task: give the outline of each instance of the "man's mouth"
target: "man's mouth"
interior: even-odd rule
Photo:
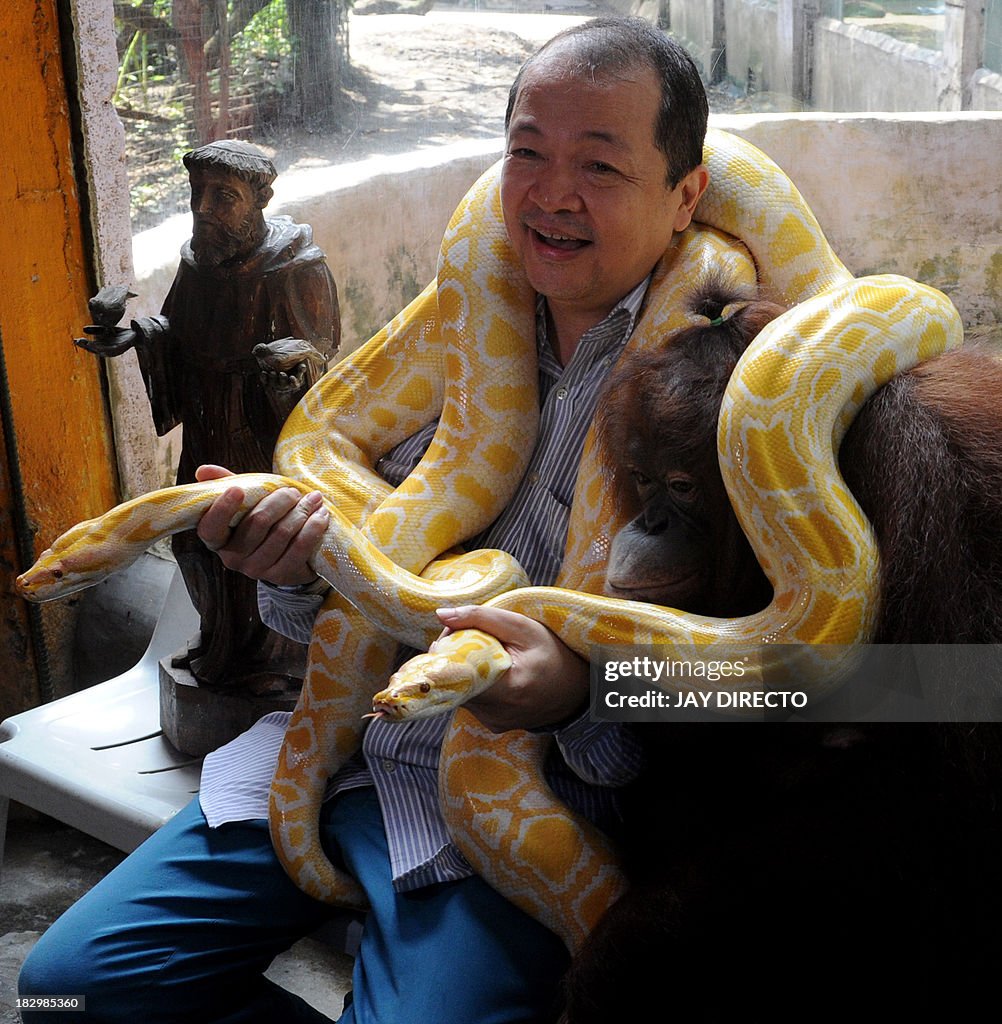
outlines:
[[[553,249],[564,252],[576,251],[586,247],[591,244],[590,240],[563,234],[559,232],[529,227],[531,232],[538,244],[545,248]]]

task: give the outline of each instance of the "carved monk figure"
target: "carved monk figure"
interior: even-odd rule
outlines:
[[[177,482],[192,482],[197,465],[214,463],[250,471],[271,471],[273,447],[285,418],[308,387],[319,378],[339,344],[340,328],[336,287],[322,251],[312,242],[312,229],[284,217],[265,218],[262,211],[272,196],[276,169],[268,156],[247,143],[224,140],[194,150],[182,158],[190,178],[193,237],[182,247],[180,265],[160,315],[132,321],[131,328],[89,327],[83,346],[100,355],[115,355],[136,348],[157,431],[161,436],[180,423],[183,431]],[[187,653],[190,670],[202,681],[227,685],[260,675],[302,677],[306,650],[263,626],[258,617],[255,582],[225,568],[192,532],[175,535],[172,545],[188,589],[201,617],[201,644]]]

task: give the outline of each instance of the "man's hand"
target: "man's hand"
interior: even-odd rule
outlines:
[[[439,617],[449,631],[474,627],[492,635],[502,643],[512,658],[512,666],[501,680],[465,705],[489,729],[498,733],[515,728],[527,729],[553,725],[579,711],[587,700],[589,688],[589,665],[546,627],[527,617],[511,611],[482,607],[464,607],[439,610]]]
[[[229,526],[245,495],[239,487],[233,487],[222,494],[203,515],[196,532],[206,546],[217,553],[225,566],[255,579],[282,586],[307,584],[317,579],[317,575],[307,562],[317,547],[328,524],[329,515],[318,492],[304,496],[293,488],[282,488],[266,496],[246,514],[236,528]],[[234,474],[220,466],[205,465],[195,470],[198,481],[221,479]]]

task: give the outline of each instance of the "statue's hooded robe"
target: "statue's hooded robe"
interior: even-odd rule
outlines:
[[[156,428],[161,436],[180,423],[183,431],[177,482],[193,482],[195,468],[204,463],[216,463],[238,472],[271,472],[274,444],[287,414],[320,373],[309,372],[301,390],[279,395],[263,387],[260,368],[252,353],[254,345],[287,337],[308,341],[327,358],[336,352],[341,334],[336,288],[322,251],[313,243],[311,227],[293,223],[289,217],[267,218],[265,240],[247,257],[212,266],[199,265],[188,241],[182,249],[180,267],[159,316],[136,321],[146,343],[136,347]],[[190,531],[173,537],[172,545],[191,597],[201,616],[202,646],[192,653],[190,668],[203,681],[225,683],[256,676],[302,676],[306,656],[303,647],[277,635],[259,621],[254,581],[228,570]]]

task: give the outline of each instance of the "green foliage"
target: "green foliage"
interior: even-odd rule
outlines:
[[[272,0],[269,4],[257,13],[244,28],[231,42],[233,58],[236,63],[244,54],[252,54],[258,57],[275,58],[286,56],[290,53],[290,44],[287,14],[285,0]]]

